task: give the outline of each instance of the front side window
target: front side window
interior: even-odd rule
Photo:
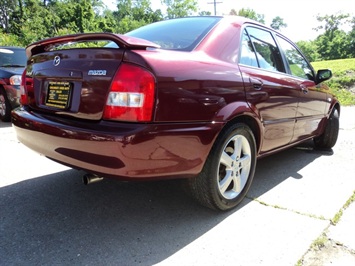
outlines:
[[[257,28],[251,27],[247,27],[244,31],[242,41],[242,49],[240,63],[252,66],[255,66],[254,61],[254,57],[256,58],[258,67],[264,69],[273,71],[286,72],[280,55],[280,52],[270,32]],[[253,57],[252,52],[254,55]],[[248,60],[245,59],[248,58]]]
[[[314,80],[313,71],[311,67],[308,63],[307,61],[297,49],[290,43],[284,39],[278,36],[277,35],[277,39],[280,44],[281,48],[283,51],[290,68],[291,74],[298,77],[311,80]]]

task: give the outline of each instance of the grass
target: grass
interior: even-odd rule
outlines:
[[[325,83],[330,87],[330,91],[337,97],[340,103],[344,106],[355,105],[355,58],[352,59],[344,59],[323,61],[317,62],[313,62],[312,65],[316,70],[321,69],[331,69],[333,73],[333,77]]]
[[[305,254],[296,262],[295,266],[300,266],[304,265],[303,262],[305,257],[308,252],[312,251],[319,252],[327,245],[328,241],[331,241],[328,237],[326,233],[327,229],[325,229],[321,235],[311,243],[310,247],[306,254]],[[351,204],[355,202],[355,192],[354,190],[351,196],[342,207],[335,215],[330,221],[330,224],[335,225],[338,223],[343,215],[345,209],[349,207]],[[322,220],[327,220],[326,218],[322,216],[318,216],[310,214],[307,214],[292,210],[288,210],[287,208],[281,207],[277,205],[271,205],[258,199],[258,198],[249,197],[247,196],[248,199],[253,200],[265,206],[288,211],[291,211],[301,215],[303,215]]]
[[[342,217],[343,213],[343,211],[347,208],[348,208],[351,203],[355,202],[355,190],[352,195],[347,201],[344,205],[335,215],[331,221],[332,224],[335,225],[339,222],[341,217]]]
[[[323,232],[318,238],[313,241],[308,252],[311,250],[316,251],[322,250],[321,249],[325,246],[328,241],[330,241],[326,233],[327,229],[323,231]],[[340,220],[343,215],[344,210],[350,206],[350,204],[354,203],[355,201],[355,190],[352,195],[343,206],[335,215],[330,221],[332,225],[336,225]],[[296,266],[300,266],[303,265],[303,260],[305,256],[305,254],[296,264]]]
[[[258,199],[259,198],[250,197],[246,196],[246,198],[247,198],[256,202],[257,202],[262,205],[273,208],[288,211],[293,212],[300,215],[306,216],[317,219],[321,220],[325,220],[327,219],[323,216],[319,216],[311,214],[303,213],[295,210],[289,209],[286,208],[278,205],[275,205],[269,204]]]
[[[328,240],[328,238],[325,233],[322,233],[311,245],[311,249],[316,250],[318,250],[325,246],[325,245]]]

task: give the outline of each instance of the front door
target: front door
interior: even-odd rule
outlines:
[[[300,52],[288,41],[278,36],[277,40],[283,50],[293,82],[299,91],[299,101],[296,116],[294,135],[292,139],[292,142],[304,139],[313,135],[318,128],[321,120],[324,117],[327,104],[327,95],[320,85],[318,87],[315,83],[315,74],[312,68]]]

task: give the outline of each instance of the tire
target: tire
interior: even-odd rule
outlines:
[[[339,113],[337,109],[334,109],[331,114],[327,122],[327,124],[322,135],[319,136],[314,138],[314,144],[316,148],[321,149],[330,149],[336,144],[338,136],[339,130]]]
[[[7,122],[11,121],[11,105],[4,90],[1,87],[0,90],[0,120],[4,121],[2,122]]]
[[[244,124],[239,123],[233,125],[222,131],[214,144],[201,173],[196,177],[188,179],[188,188],[191,196],[197,200],[201,204],[212,209],[225,211],[234,208],[242,201],[249,189],[254,176],[256,164],[256,144],[254,136],[249,127]]]

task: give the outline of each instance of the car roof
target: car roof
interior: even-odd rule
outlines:
[[[242,25],[246,23],[249,23],[261,26],[262,27],[269,28],[269,29],[271,28],[255,20],[240,16],[234,15],[224,15],[222,16],[191,16],[179,18],[174,18],[177,19],[186,19],[193,18],[202,19],[206,17],[211,17],[220,18],[222,22],[223,21],[228,22],[232,22],[237,24]]]
[[[281,36],[291,42],[294,42],[281,32],[277,30],[276,30],[269,26],[261,23],[252,19],[246,18],[246,17],[231,15],[227,15],[229,16],[223,16],[222,21],[224,21],[228,23],[235,23],[241,26],[246,25],[253,25],[258,27],[263,28],[271,32],[273,32]]]

